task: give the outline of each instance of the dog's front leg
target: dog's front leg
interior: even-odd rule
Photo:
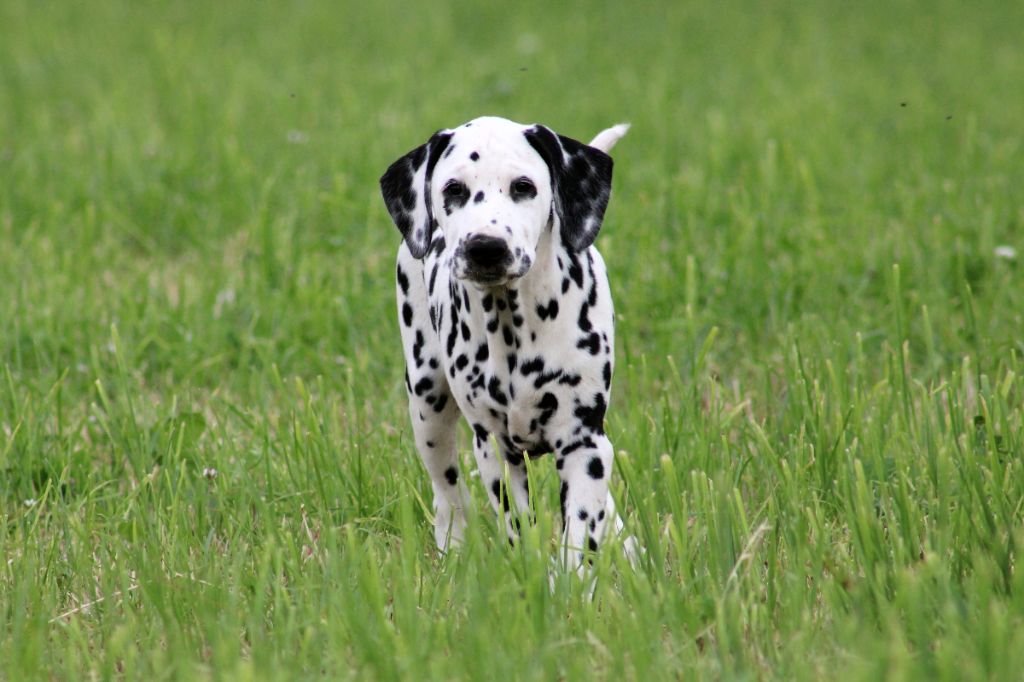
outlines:
[[[499,454],[488,434],[482,427],[474,425],[473,448],[481,480],[487,491],[488,498],[497,514],[505,519],[505,526],[509,541],[513,545],[518,538],[519,520],[511,505],[514,500],[515,508],[521,515],[529,512],[529,495],[525,465],[521,454],[516,461],[509,461],[508,481],[502,464],[507,460]]]
[[[605,434],[591,433],[580,437],[562,448],[557,454],[561,486],[560,495],[564,533],[563,538],[562,563],[566,569],[576,569],[586,558],[587,552],[596,552],[603,536],[608,519],[607,503],[608,499],[608,481],[612,470],[613,458],[613,448]]]

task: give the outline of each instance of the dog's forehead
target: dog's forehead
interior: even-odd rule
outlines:
[[[470,164],[484,168],[499,164],[512,163],[532,167],[544,162],[529,143],[524,133],[530,127],[506,119],[495,117],[482,117],[468,122],[454,129],[450,142],[443,159],[444,165],[459,166]]]

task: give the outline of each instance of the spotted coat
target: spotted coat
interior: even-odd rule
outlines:
[[[405,379],[416,445],[434,488],[435,538],[440,549],[462,539],[469,500],[455,445],[455,424],[460,413],[472,427],[475,461],[494,510],[503,515],[511,543],[517,538],[518,518],[530,509],[524,459],[553,452],[559,474],[565,562],[575,567],[597,548],[610,519],[620,526],[608,488],[614,452],[603,427],[614,369],[614,311],[605,265],[593,243],[603,219],[611,191],[612,161],[606,152],[625,132],[626,126],[611,127],[588,146],[538,125],[526,126],[487,116],[439,133],[392,164],[380,181],[385,202],[404,239],[399,251],[396,274],[399,321],[407,368]],[[502,461],[509,465],[508,480],[503,473]]]

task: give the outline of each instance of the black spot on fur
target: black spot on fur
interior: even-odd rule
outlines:
[[[511,328],[507,325],[503,325],[502,329],[503,337],[505,344],[511,346],[514,341],[514,337]]]
[[[563,481],[560,488],[560,500],[561,516],[563,520],[563,526],[566,521],[566,503],[568,492],[568,482]]]
[[[578,517],[581,521],[585,521],[587,520],[589,516],[588,512],[584,509],[581,508],[578,513]]]
[[[554,320],[558,316],[559,308],[558,302],[556,299],[552,298],[546,306],[539,304],[537,306],[536,311],[541,320],[543,321],[550,319]]]
[[[489,350],[486,344],[482,342],[478,347],[475,356],[475,360],[478,362],[482,362],[488,359],[489,355]]]
[[[461,324],[461,333],[463,340],[468,341],[470,338],[470,330],[468,326],[464,320]]]
[[[455,361],[455,366],[458,371],[462,371],[468,364],[469,361],[467,356],[464,354],[460,354]]]
[[[495,479],[492,483],[491,490],[496,500],[500,500],[502,507],[506,513],[510,511],[510,501],[507,492],[499,479]]]
[[[439,266],[436,262],[432,268],[428,283],[428,293],[433,294],[435,286]]]
[[[535,372],[541,372],[544,367],[544,360],[539,356],[526,361],[520,365],[520,371],[525,376]]]
[[[423,359],[421,354],[425,341],[422,331],[417,328],[413,347],[412,349],[414,361],[417,368],[421,367],[423,363]]]
[[[396,274],[397,282],[403,295],[407,295],[408,293],[409,282],[408,278],[404,272],[400,265],[398,265]]]
[[[570,251],[568,252],[570,262],[568,272],[570,277],[581,290],[583,286],[583,270],[578,258],[574,252]]]
[[[402,318],[405,325],[407,327],[411,326],[413,317],[413,311],[411,306],[408,302],[404,302],[402,308]]]
[[[449,335],[447,339],[446,347],[447,357],[452,357],[454,350],[457,339],[457,328],[454,308],[452,311],[452,321]]]
[[[549,421],[552,415],[557,411],[559,404],[557,399],[554,393],[546,392],[536,406],[541,410],[541,414],[538,420],[540,425],[546,425]]]
[[[528,447],[530,458],[534,459],[554,451],[554,449],[546,440],[542,439]]]
[[[579,405],[574,409],[574,416],[581,420],[584,426],[594,433],[603,434],[603,421],[607,405],[603,394],[597,393],[594,397],[594,402],[593,406]]]
[[[504,406],[507,405],[507,398],[501,389],[501,381],[496,377],[491,377],[487,385],[488,393],[492,399],[500,405]]]
[[[602,372],[604,383],[605,390],[609,389],[611,384],[612,372],[611,365],[610,361],[605,361]]]
[[[453,466],[446,469],[444,473],[446,479],[450,486],[454,486],[458,483],[458,471],[456,467]]]
[[[477,439],[481,444],[486,443],[489,435],[486,429],[482,425],[478,424],[473,424],[472,427],[474,431],[475,435]]]
[[[567,445],[561,450],[559,454],[564,457],[582,448],[593,448],[597,446],[592,439],[588,436]]]
[[[434,410],[437,414],[443,411],[447,403],[448,398],[448,394],[441,394],[437,396],[437,400],[433,407]]]
[[[600,458],[595,456],[590,459],[587,470],[590,477],[597,480],[604,478],[604,466]]]
[[[542,372],[534,382],[534,388],[539,389],[548,383],[562,377],[562,370],[554,370],[547,372]]]
[[[445,240],[443,236],[437,236],[432,243],[430,248],[429,253],[436,255],[441,253],[444,249],[446,245]]]
[[[577,342],[577,348],[585,349],[592,355],[597,355],[600,350],[600,336],[595,332],[593,332],[588,335]]]
[[[478,191],[474,197],[474,203],[479,204],[477,203],[481,203],[485,199],[485,195],[483,191]]]
[[[581,305],[577,323],[581,331],[588,332],[592,331],[592,325],[588,318],[589,306],[586,302]]]
[[[469,156],[469,158],[473,161],[478,161],[480,157],[480,156],[477,151],[473,151]]]
[[[418,381],[414,387],[414,393],[419,396],[433,388],[434,382],[428,377],[424,377]]]
[[[482,300],[482,305],[485,312],[490,312],[492,309],[494,303],[492,294],[486,294]]]
[[[596,552],[598,549],[598,544],[594,538],[591,535],[588,539],[588,549],[592,552]]]

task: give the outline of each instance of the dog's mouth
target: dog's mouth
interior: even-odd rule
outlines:
[[[519,276],[504,271],[484,270],[467,270],[461,273],[455,274],[458,278],[483,287],[489,287],[502,286]]]

